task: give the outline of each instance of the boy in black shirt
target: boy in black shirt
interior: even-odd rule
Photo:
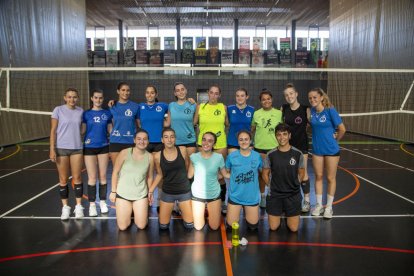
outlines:
[[[303,156],[300,150],[293,147],[289,144],[291,133],[288,124],[281,123],[276,126],[275,133],[279,146],[268,153],[263,166],[263,178],[270,187],[270,192],[267,198],[267,205],[266,210],[268,214],[269,225],[271,230],[278,230],[280,223],[280,219],[283,213],[287,218],[287,225],[290,231],[295,232],[299,229],[302,196],[300,192],[300,183],[304,176],[304,167]]]

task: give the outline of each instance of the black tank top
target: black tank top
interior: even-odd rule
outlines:
[[[304,151],[308,151],[308,139],[306,131],[307,124],[308,122],[307,115],[306,111],[308,107],[301,104],[296,110],[292,110],[289,104],[284,104],[282,107],[283,113],[282,111],[283,121],[290,126],[291,131],[291,135],[290,144],[303,152]]]
[[[163,175],[163,180],[162,191],[168,194],[181,194],[189,192],[191,188],[189,181],[187,177],[187,171],[185,165],[185,161],[178,147],[176,147],[177,153],[177,157],[174,161],[169,161],[165,158],[164,154],[164,150],[161,151],[160,158],[160,165]]]

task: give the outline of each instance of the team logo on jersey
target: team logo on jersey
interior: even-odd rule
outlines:
[[[119,137],[120,136],[120,132],[117,130],[113,130],[112,135],[112,136],[116,136]]]
[[[292,156],[289,162],[290,165],[294,166],[296,163],[296,161]]]
[[[191,139],[193,137],[192,134],[193,133],[188,133],[187,136],[188,139]]]
[[[271,127],[271,128],[268,129],[268,133],[270,134],[274,134],[274,131],[275,129]]]
[[[236,110],[232,110],[232,114],[236,114]]]
[[[108,116],[106,114],[102,114],[101,117],[101,119],[105,121],[108,120]]]
[[[156,109],[157,112],[161,112],[162,111],[162,107],[161,106],[157,106]]]
[[[319,118],[319,122],[323,123],[326,122],[326,117],[327,116],[323,115]]]
[[[246,113],[246,117],[250,118],[252,114],[250,113],[252,112],[247,111]]]
[[[125,116],[129,116],[128,117],[132,116],[132,111],[129,109],[128,108],[125,112]]]
[[[187,108],[184,110],[185,115],[186,114],[191,114],[192,113],[191,109]]]
[[[89,140],[88,138],[85,142],[85,144],[90,144],[91,142],[90,138]]]
[[[220,131],[216,133],[216,136],[217,138],[221,136],[222,132],[221,134],[221,131]]]
[[[130,131],[127,131],[126,135],[124,135],[129,137],[132,136]]]
[[[141,106],[141,109],[145,109],[145,106]]]
[[[295,118],[295,123],[299,125],[300,124],[302,123],[302,118],[299,116]]]
[[[245,173],[241,173],[236,176],[235,181],[236,184],[245,184],[249,183],[253,181],[254,173],[251,169],[249,172]]]
[[[252,160],[251,163],[251,168],[253,169],[257,168],[258,163],[257,160]]]
[[[217,116],[221,115],[221,111],[217,109],[216,111],[215,109],[214,115]]]
[[[272,121],[270,120],[272,119],[268,119],[264,125],[264,128],[266,128],[270,126],[271,126]]]

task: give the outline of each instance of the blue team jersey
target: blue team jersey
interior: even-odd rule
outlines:
[[[176,102],[171,102],[168,106],[171,117],[170,119],[171,123],[171,127],[175,130],[176,136],[176,145],[183,145],[197,142],[196,141],[196,135],[194,130],[193,119],[195,112],[196,108],[196,104],[190,104],[187,100],[182,106]]]
[[[142,129],[146,130],[149,134],[149,143],[160,143],[161,141],[162,132],[165,115],[168,111],[168,105],[165,103],[159,102],[152,105],[148,105],[147,103],[139,103],[139,116]]]
[[[254,107],[247,105],[244,109],[240,109],[235,105],[231,105],[227,107],[228,120],[230,125],[227,138],[227,144],[231,146],[238,146],[237,133],[242,130],[246,130],[250,132],[251,128],[251,124],[253,116],[255,110]]]
[[[226,168],[231,170],[229,193],[229,199],[232,201],[241,205],[253,205],[258,204],[260,200],[259,177],[259,171],[262,167],[262,159],[259,153],[252,150],[249,156],[241,156],[239,149],[229,154],[226,160]]]
[[[333,136],[337,127],[343,122],[337,111],[333,108],[325,108],[321,113],[317,113],[315,109],[311,107],[311,113],[310,124],[312,128],[312,144],[313,154],[320,155],[330,155],[337,154],[340,149],[337,141]]]
[[[139,117],[139,106],[136,102],[129,101],[126,103],[121,103],[117,102],[110,110],[113,117],[113,129],[110,136],[110,143],[134,144],[134,136],[136,132],[136,121]]]
[[[107,132],[108,124],[112,123],[112,115],[109,110],[101,109],[103,110],[93,110],[91,109],[83,113],[82,117],[82,121],[86,126],[86,131],[84,139],[84,148],[99,148],[107,146],[109,143]]]

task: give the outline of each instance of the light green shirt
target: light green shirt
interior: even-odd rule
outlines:
[[[280,110],[273,108],[267,111],[262,108],[254,112],[252,123],[256,128],[254,139],[254,147],[258,149],[267,150],[273,149],[277,147],[278,143],[275,136],[275,128],[282,120],[282,113]]]

